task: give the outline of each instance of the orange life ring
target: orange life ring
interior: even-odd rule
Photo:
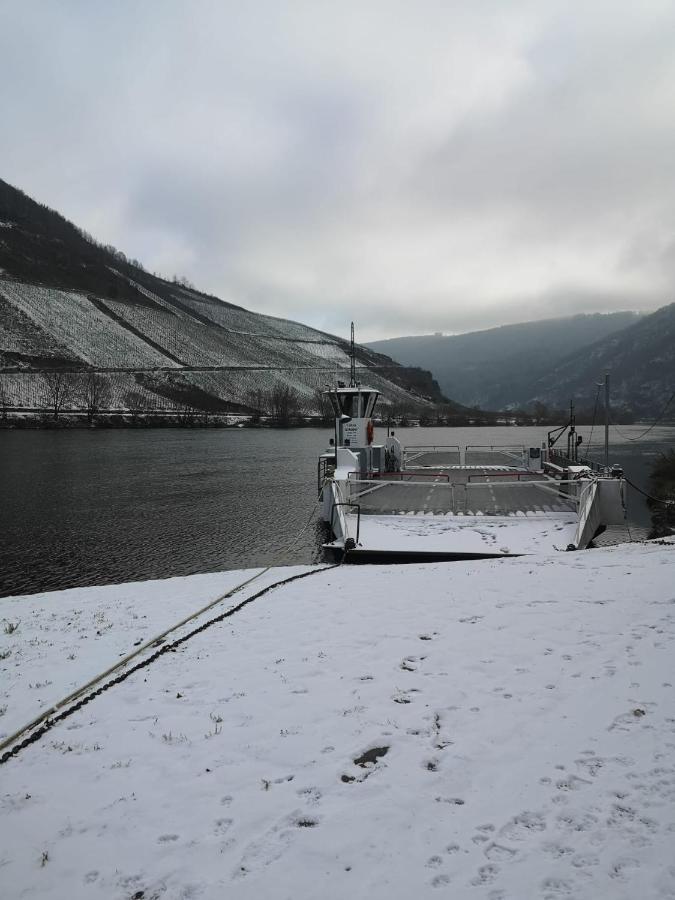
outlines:
[[[366,431],[367,441],[368,445],[372,444],[373,439],[374,435],[374,427],[372,421],[369,420],[367,424]]]

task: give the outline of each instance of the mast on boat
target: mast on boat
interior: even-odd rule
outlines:
[[[605,439],[605,474],[609,474],[609,406],[610,400],[609,375],[609,371],[605,371],[605,376]]]

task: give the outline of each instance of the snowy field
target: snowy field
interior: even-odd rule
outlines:
[[[326,568],[265,595],[102,694],[0,768],[0,894],[4,898],[336,898],[568,898],[640,900],[675,896],[675,547],[654,543],[540,557],[420,566]],[[3,620],[19,627],[0,637],[5,713],[0,725],[5,733],[140,642],[253,573],[224,573],[1,600]],[[294,570],[276,570],[222,605],[226,607]]]

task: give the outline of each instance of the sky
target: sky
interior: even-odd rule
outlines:
[[[354,2],[119,0],[108,4],[79,0],[0,0],[0,177],[161,274],[185,276],[201,289],[259,312],[290,318],[345,336],[353,318],[360,341],[434,331],[453,333],[566,314],[627,309],[651,310],[675,300],[675,3],[661,0],[531,0],[377,0]]]

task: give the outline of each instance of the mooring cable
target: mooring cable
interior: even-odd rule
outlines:
[[[631,481],[631,480],[624,476],[624,480],[636,491],[649,500],[668,506],[675,505],[675,500],[671,499],[656,498],[647,493]]]
[[[610,423],[615,430],[623,439],[632,443],[639,442],[642,438],[653,430],[662,420],[670,404],[675,398],[675,391],[673,391],[655,421],[637,436],[631,437],[622,432],[614,422]]]
[[[0,764],[4,763],[21,749],[36,740],[57,722],[74,712],[91,699],[126,678],[133,672],[155,660],[162,653],[177,646],[185,640],[207,627],[240,610],[246,605],[274,588],[298,579],[334,568],[338,564],[325,566],[283,579],[270,585],[229,610],[173,642],[166,645],[146,659],[120,674],[102,687],[92,691],[95,686],[124,667],[151,647],[161,645],[168,635],[204,614],[226,599],[236,594],[274,568],[273,563],[258,572],[148,640],[101,673],[76,689],[0,742]],[[308,528],[317,511],[315,506],[308,520],[291,542],[283,548],[284,553],[293,547]],[[34,729],[38,729],[10,750],[5,749]],[[89,691],[88,695],[81,700],[77,700]]]
[[[341,563],[337,563],[286,577],[266,587],[215,617],[204,622],[195,628],[171,642],[162,644],[155,652],[96,688],[93,687],[127,662],[128,658],[120,661],[115,665],[44,712],[32,722],[20,729],[0,744],[0,750],[4,750],[0,758],[0,764],[3,764],[27,747],[38,740],[55,725],[67,718],[95,698],[115,685],[120,683],[139,670],[148,666],[166,652],[174,652],[181,645],[213,625],[217,624],[236,613],[260,597],[276,588],[338,567]],[[28,731],[31,732],[8,750],[6,749]],[[201,610],[185,621],[195,618],[205,610]],[[180,626],[173,626],[169,632]],[[137,653],[128,655],[131,659]],[[207,609],[219,601],[214,601]]]

